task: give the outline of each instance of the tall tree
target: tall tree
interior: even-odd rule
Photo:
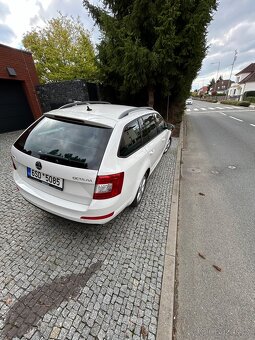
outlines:
[[[95,55],[93,46],[88,33],[83,26],[79,18],[75,19],[63,15],[59,12],[59,16],[48,21],[45,28],[37,28],[25,34],[22,41],[24,47],[32,52],[39,78],[42,83],[65,80],[80,79],[95,80],[99,74],[95,62]]]
[[[212,88],[213,90],[213,88],[215,84],[215,80],[216,79],[212,78],[208,85],[208,93]]]
[[[103,7],[92,5],[89,0],[83,0],[84,6],[88,9],[99,26],[102,33],[102,39],[98,47],[100,67],[104,77],[105,82],[126,93],[137,93],[142,89],[147,88],[149,106],[153,106],[155,92],[159,92],[164,95],[170,95],[170,102],[172,106],[181,105],[189,94],[192,82],[201,66],[202,61],[206,53],[206,28],[212,18],[212,14],[216,7],[216,0],[127,0],[102,0]]]

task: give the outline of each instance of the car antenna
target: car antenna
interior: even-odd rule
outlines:
[[[88,105],[87,107],[87,111],[92,111],[92,110]]]

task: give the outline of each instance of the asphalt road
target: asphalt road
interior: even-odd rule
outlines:
[[[177,291],[175,316],[176,338],[180,340],[187,339],[255,339],[255,211],[254,207],[255,185],[254,175],[255,171],[255,109],[243,108],[194,101],[186,110],[184,130],[184,146],[182,156],[182,176],[181,180],[178,243]]]

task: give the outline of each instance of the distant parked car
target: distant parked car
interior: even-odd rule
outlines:
[[[86,223],[103,224],[111,220],[129,205],[136,206],[140,203],[144,192],[147,180],[159,162],[163,154],[170,148],[173,125],[166,123],[160,114],[149,107],[135,107],[116,105],[105,103],[86,102],[67,104],[59,109],[48,112],[28,128],[18,139],[12,147],[12,156],[14,171],[14,179],[22,195],[30,202],[40,208],[49,212],[74,221]]]
[[[192,98],[188,98],[186,101],[186,105],[192,105],[193,103],[193,102]]]

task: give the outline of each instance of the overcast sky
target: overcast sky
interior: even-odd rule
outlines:
[[[216,77],[219,66],[219,71],[218,76],[222,75],[224,79],[228,79],[231,71],[231,65],[233,61],[235,50],[237,50],[237,58],[234,65],[232,80],[234,80],[234,74],[251,63],[255,61],[255,0],[220,0],[218,10],[214,15],[214,19],[208,28],[208,37],[207,39],[209,47],[208,52],[198,76],[193,83],[193,89],[202,87],[207,84],[211,79]],[[21,40],[23,35],[34,27],[39,26],[43,26],[45,21],[58,15],[58,11],[65,15],[79,16],[84,25],[89,31],[94,44],[98,42],[99,33],[92,20],[85,9],[82,5],[82,0],[0,0],[0,43],[17,48],[22,48]]]

